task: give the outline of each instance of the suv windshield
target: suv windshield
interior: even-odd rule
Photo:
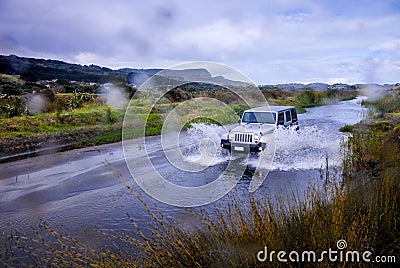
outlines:
[[[273,112],[245,112],[243,116],[242,121],[244,123],[260,123],[271,124],[275,124],[276,120],[276,114]]]

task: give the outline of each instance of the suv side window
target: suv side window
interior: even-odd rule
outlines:
[[[282,112],[278,113],[278,125],[284,125],[284,114],[285,113]]]
[[[285,112],[286,116],[286,122],[291,121],[292,120],[291,115],[290,109],[289,111],[287,111]]]
[[[293,122],[297,122],[298,121],[297,116],[296,110],[294,109],[291,110],[292,120]]]

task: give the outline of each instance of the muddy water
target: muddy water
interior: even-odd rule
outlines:
[[[172,218],[181,224],[189,226],[195,225],[198,219],[195,215],[199,208],[188,209],[171,206],[155,201],[144,193],[133,181],[124,159],[121,143],[92,148],[88,148],[33,158],[0,165],[0,232],[6,234],[14,230],[22,232],[30,232],[30,226],[36,226],[40,220],[44,220],[54,228],[59,229],[89,243],[97,239],[91,233],[98,228],[116,233],[134,231],[128,217],[133,219],[141,226],[148,226],[150,215],[124,185],[124,181],[130,184],[135,192],[152,207],[156,207],[162,211],[166,217]],[[340,168],[341,160],[340,145],[347,138],[337,130],[342,126],[356,123],[364,118],[365,110],[360,104],[361,98],[332,105],[311,108],[304,114],[299,115],[300,130],[296,132],[284,130],[276,130],[276,155],[271,169],[265,181],[256,192],[256,196],[270,198],[284,197],[295,193],[302,197],[309,187],[322,185],[325,180],[323,171],[327,163],[331,170],[331,175],[340,178]],[[230,156],[219,149],[219,137],[226,130],[222,127],[199,124],[187,133],[183,142],[185,161],[197,161],[201,153],[196,141],[206,138],[215,142],[217,153],[211,165],[196,175],[188,177],[187,173],[181,172],[168,164],[159,146],[160,137],[152,137],[147,140],[147,148],[153,163],[159,171],[175,183],[190,186],[206,184],[217,178],[226,166]],[[237,165],[246,166],[246,173],[229,195],[249,195],[248,188],[256,160],[251,157],[247,160],[235,159]],[[223,208],[229,198],[223,198],[215,204]],[[201,207],[207,210],[212,205]]]

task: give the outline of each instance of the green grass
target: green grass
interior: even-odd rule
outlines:
[[[121,140],[122,122],[124,114],[124,110],[112,110],[108,106],[92,104],[81,108],[71,110],[48,113],[44,113],[36,115],[27,115],[10,118],[0,118],[0,151],[10,153],[17,152],[28,149],[30,150],[44,145],[45,143],[68,144],[75,143],[76,148],[92,145],[94,143],[102,144]]]
[[[184,125],[183,129],[185,129],[185,130],[191,127],[192,127],[193,124],[201,123],[217,125],[221,126],[221,124],[219,122],[209,118],[205,117],[199,117],[194,119],[193,119],[186,122]]]
[[[341,101],[353,99],[357,97],[358,93],[357,91],[350,91],[330,90],[321,92],[313,90],[305,90],[307,91],[294,92],[285,95],[279,94],[280,99],[269,98],[268,101],[270,105],[287,106],[295,106],[298,113],[301,114],[306,112],[305,108],[313,107],[322,105],[335,103]],[[268,95],[270,98],[269,94],[264,93],[264,95]],[[274,94],[271,95],[274,96]]]
[[[23,148],[34,148],[42,145],[44,141],[52,141],[60,143],[68,143],[75,142],[77,147],[82,147],[94,144],[103,144],[111,142],[119,142],[122,138],[122,124],[125,114],[125,109],[115,110],[93,101],[79,108],[51,112],[34,115],[28,115],[18,116],[11,118],[0,118],[0,150],[11,153],[14,149],[19,151]],[[196,106],[196,102],[191,102],[188,106],[183,108],[180,120],[184,123],[186,128],[189,127],[188,122],[203,122],[221,124],[229,124],[237,121],[236,113],[240,112],[244,109],[242,105],[232,105],[233,112],[229,106],[221,107],[213,103],[199,107]],[[167,112],[168,113],[178,105],[178,103],[166,103],[162,101],[156,105],[151,110],[148,101],[144,100],[132,100],[130,112],[141,121],[145,120],[146,127],[145,132],[145,136],[160,135]],[[130,138],[138,137],[144,133],[140,126],[132,123],[128,129],[125,129],[126,133],[130,133]],[[57,98],[63,98],[64,102],[73,95],[71,94],[63,95]]]
[[[84,139],[92,139],[103,143],[107,141],[117,141],[119,136],[111,133],[107,135],[106,133],[109,129],[109,125],[122,126],[125,109],[114,110],[106,106],[94,95],[78,93],[70,93],[66,94],[56,94],[50,106],[48,112],[35,115],[28,115],[23,106],[25,96],[3,97],[0,104],[0,148],[12,153],[13,148],[22,148],[25,142],[34,148],[38,144],[42,144],[44,140],[51,140],[61,142],[70,142],[74,141],[70,134],[76,135],[75,142]],[[204,97],[200,106],[198,100],[186,102],[184,106],[180,106],[180,102],[171,103],[167,98],[163,98],[151,109],[149,99],[142,97],[138,97],[131,100],[131,112],[143,121],[150,112],[146,125],[145,135],[159,135],[166,116],[171,110],[179,106],[182,111],[180,119],[187,128],[187,122],[195,122],[216,123],[220,125],[236,123],[238,118],[242,115],[243,111],[249,108],[236,100],[237,96],[224,91],[218,92],[199,92],[199,97]],[[278,97],[283,99],[273,99],[269,101],[271,105],[283,105],[296,106],[298,113],[305,113],[304,108],[322,104],[325,97],[341,99],[349,96],[341,92],[322,93],[311,90],[297,93],[289,92],[263,92],[266,96]],[[210,94],[230,102],[229,107],[209,100]],[[21,80],[16,76],[3,76],[2,80],[17,82]],[[141,135],[140,130],[132,130],[133,138]],[[91,134],[87,132],[93,129],[97,130]],[[95,135],[100,135],[96,140]],[[71,101],[74,105],[70,105]],[[81,142],[79,144],[86,144]]]
[[[296,101],[297,100],[291,99],[288,99],[284,100],[272,100],[270,101],[270,105],[285,106],[295,106],[298,114],[302,114],[306,112],[306,111],[303,106]]]
[[[319,106],[323,104],[324,97],[325,97],[324,93],[315,91],[313,90],[307,90],[299,93],[296,97],[296,101],[304,108]]]
[[[94,145],[98,145],[112,143],[118,142],[122,140],[122,131],[119,129],[115,129],[113,130],[109,130],[105,133],[95,136],[95,137],[83,139],[78,142],[77,147],[85,147]]]
[[[106,106],[83,108],[75,110],[56,113],[44,113],[32,116],[27,115],[11,118],[0,118],[0,128],[2,129],[0,138],[6,138],[14,136],[17,133],[27,135],[33,135],[41,133],[49,133],[59,131],[69,130],[76,127],[91,126],[101,124],[107,125],[111,122],[109,116],[110,110]],[[123,111],[111,111],[112,116],[116,116],[116,121],[122,121],[123,115]]]

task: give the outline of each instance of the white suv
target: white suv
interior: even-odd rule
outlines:
[[[221,139],[221,147],[225,149],[239,151],[244,151],[259,152],[266,148],[265,147],[267,143],[267,134],[273,132],[277,126],[292,127],[297,131],[299,127],[296,109],[294,106],[266,106],[245,110],[242,117],[239,121],[239,125],[226,134]]]

